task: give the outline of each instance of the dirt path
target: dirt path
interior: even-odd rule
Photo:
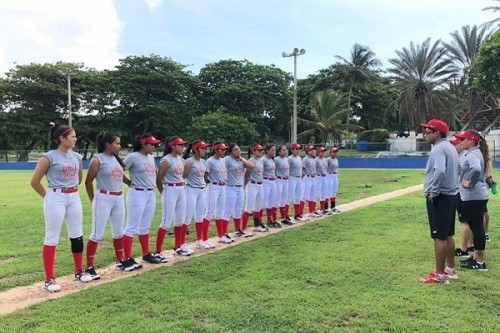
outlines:
[[[80,282],[75,281],[74,276],[66,276],[57,278],[58,283],[62,286],[62,291],[55,293],[49,293],[45,291],[42,283],[38,282],[31,285],[14,288],[0,293],[0,314],[7,314],[19,309],[48,300],[58,298],[106,283],[136,275],[148,271],[162,267],[171,266],[177,262],[184,260],[188,260],[204,254],[221,250],[231,246],[237,245],[243,242],[250,241],[276,233],[286,229],[301,226],[303,223],[280,229],[271,229],[265,233],[255,233],[254,237],[241,239],[229,245],[218,245],[215,249],[209,250],[196,250],[196,253],[189,257],[184,257],[174,256],[170,250],[166,255],[169,261],[165,264],[159,265],[150,265],[146,264],[142,269],[127,273],[115,270],[113,265],[97,270],[101,276],[100,280],[90,282],[85,284]],[[422,189],[422,184],[370,197],[339,206],[337,207],[343,212],[347,212],[359,208],[414,192]],[[316,220],[319,220],[328,217],[321,217]],[[217,243],[215,239],[211,239],[212,242]],[[194,249],[194,242],[190,246]]]

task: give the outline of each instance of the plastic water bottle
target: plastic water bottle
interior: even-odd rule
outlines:
[[[494,182],[491,187],[492,194],[496,195],[497,193],[497,184]]]

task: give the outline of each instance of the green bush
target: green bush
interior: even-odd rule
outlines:
[[[368,146],[368,150],[373,151],[384,150],[388,150],[389,144],[387,141],[389,134],[388,130],[384,129],[372,129],[374,130],[369,130],[361,132],[358,136],[358,142],[365,141],[369,142]]]

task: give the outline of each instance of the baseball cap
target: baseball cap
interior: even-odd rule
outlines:
[[[305,147],[305,151],[308,152],[312,150],[314,150],[314,146],[313,145],[309,145]]]
[[[461,140],[457,137],[456,136],[452,137],[450,140],[449,138],[449,142],[453,144],[453,145],[457,145],[457,144],[461,143]]]
[[[432,119],[427,123],[422,123],[420,124],[422,127],[430,129],[434,131],[438,131],[442,133],[448,133],[449,129],[448,125],[443,121],[438,119]]]
[[[193,149],[200,148],[205,148],[209,147],[209,145],[203,141],[201,141],[195,144],[194,143],[192,147]]]
[[[229,147],[224,144],[226,143],[219,143],[219,144],[212,146],[212,150],[227,150],[228,148]]]
[[[301,149],[301,145],[296,143],[295,143],[291,145],[290,148],[291,149]]]
[[[263,147],[259,144],[255,144],[251,146],[250,149],[252,151],[261,151],[265,150],[264,147]]]
[[[337,147],[333,147],[331,148],[330,149],[330,153],[337,152],[338,152],[339,149]]]
[[[319,147],[315,150],[319,153],[321,152],[325,152],[326,150],[326,148],[324,147]]]
[[[142,138],[139,140],[141,145],[151,144],[154,145],[158,144],[162,141],[156,139],[154,136],[149,136]]]
[[[476,135],[469,131],[464,131],[454,135],[456,137],[461,140],[468,139],[474,141],[475,143],[479,143],[480,139],[480,137],[476,136]]]
[[[179,137],[175,137],[177,138],[171,139],[171,140],[167,142],[168,146],[172,147],[176,145],[184,145],[188,142],[183,140]]]

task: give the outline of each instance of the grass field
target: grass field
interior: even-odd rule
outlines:
[[[493,195],[488,206],[492,216],[490,231],[492,242],[488,243],[486,258],[490,271],[482,273],[460,270],[460,279],[447,285],[420,285],[417,280],[433,268],[433,255],[422,194],[417,192],[403,197],[345,213],[214,253],[112,283],[106,284],[3,316],[0,325],[0,332],[83,332],[95,330],[110,332],[128,331],[157,332],[401,332],[499,332],[500,292],[498,267],[500,232],[495,217],[500,205]],[[43,281],[39,250],[43,240],[42,202],[28,186],[30,172],[0,172],[0,238],[0,290]],[[424,171],[392,170],[342,170],[339,204],[421,183]],[[68,242],[63,231],[57,259],[57,275],[70,275],[72,268]],[[109,232],[97,256],[96,261],[106,266],[113,260]],[[89,232],[90,206],[82,191],[85,219],[85,237]]]

